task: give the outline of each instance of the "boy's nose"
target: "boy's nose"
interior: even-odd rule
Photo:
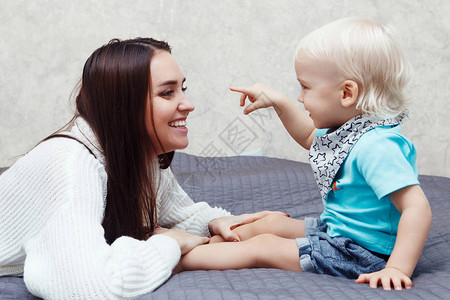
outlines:
[[[299,102],[303,104],[303,98],[301,94],[300,94],[297,99]]]

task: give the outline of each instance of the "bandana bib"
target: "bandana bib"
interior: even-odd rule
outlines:
[[[376,127],[385,126],[395,126],[400,124],[407,119],[408,112],[404,111],[395,118],[383,119],[381,120],[369,114],[362,114],[351,119],[343,125],[333,132],[325,134],[321,136],[316,136],[311,146],[309,157],[310,163],[314,173],[315,179],[323,200],[332,188],[332,183],[341,165],[354,145],[363,134]]]

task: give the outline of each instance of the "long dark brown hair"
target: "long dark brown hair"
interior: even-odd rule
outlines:
[[[102,225],[105,231],[105,238],[110,244],[120,236],[128,236],[138,239],[144,239],[146,235],[152,232],[156,226],[157,217],[154,178],[150,167],[149,154],[157,148],[151,141],[147,133],[145,123],[146,101],[151,98],[151,85],[150,62],[155,51],[164,51],[171,52],[170,46],[165,42],[147,38],[137,38],[123,41],[115,39],[98,49],[89,57],[84,66],[79,94],[76,98],[77,116],[81,116],[89,123],[97,138],[105,158],[108,179],[107,184],[107,199],[104,218]],[[173,152],[158,156],[161,168],[167,168],[172,160]]]

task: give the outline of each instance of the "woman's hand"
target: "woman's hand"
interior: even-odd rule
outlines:
[[[278,214],[290,216],[282,212],[274,211],[263,211],[255,213],[249,214],[244,214],[236,216],[226,216],[217,218],[210,221],[208,225],[211,235],[221,235],[225,241],[240,241],[240,237],[237,233],[232,231],[233,229],[242,225],[251,223],[264,217],[270,214]]]
[[[388,267],[380,271],[367,274],[362,274],[356,279],[356,283],[369,283],[370,288],[377,288],[379,282],[380,282],[384,290],[391,290],[391,283],[395,290],[402,290],[402,286],[409,290],[412,286],[412,282],[410,278],[399,270],[394,268]]]
[[[195,235],[189,233],[184,230],[178,230],[170,229],[159,227],[154,230],[153,234],[163,234],[173,238],[177,241],[179,245],[181,250],[181,254],[183,255],[189,252],[197,246],[208,243],[210,239],[209,237],[203,237]]]

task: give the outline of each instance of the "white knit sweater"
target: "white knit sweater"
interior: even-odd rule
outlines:
[[[82,141],[93,151],[97,159],[79,142],[66,138],[54,138],[42,143],[16,162],[13,166],[0,176],[0,276],[11,275],[23,275],[27,287],[34,295],[47,299],[112,299],[138,296],[154,290],[169,278],[181,255],[180,249],[176,240],[164,235],[154,235],[145,242],[128,237],[120,237],[111,245],[106,244],[102,222],[105,206],[107,180],[103,154],[97,150],[98,143],[89,125],[83,119],[78,118],[70,134]],[[194,203],[178,184],[170,169],[160,171],[160,183],[157,195],[158,225],[163,227],[186,230],[191,233],[204,236],[209,234],[207,224],[211,219],[230,214],[221,208],[212,208],[206,203]]]

